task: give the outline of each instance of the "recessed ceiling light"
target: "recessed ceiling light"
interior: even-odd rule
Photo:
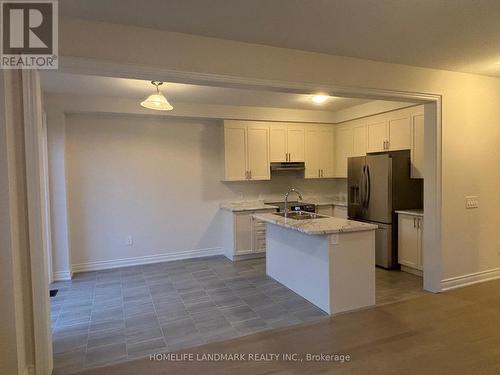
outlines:
[[[156,87],[156,93],[152,94],[145,100],[141,104],[143,107],[155,110],[159,110],[168,111],[173,109],[173,107],[159,90],[159,86],[163,84],[163,82],[157,81],[150,82]]]
[[[311,99],[314,103],[319,104],[321,104],[325,102],[329,99],[329,96],[327,95],[313,95]]]

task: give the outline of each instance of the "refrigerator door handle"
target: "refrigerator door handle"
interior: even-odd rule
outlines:
[[[365,182],[366,186],[365,187],[365,204],[367,208],[369,206],[371,189],[370,176],[369,168],[367,164],[365,171]]]
[[[360,199],[360,203],[363,208],[364,208],[364,198],[365,200],[364,193],[364,187],[365,170],[365,166],[363,165],[360,178],[359,189],[360,193],[359,195]]]

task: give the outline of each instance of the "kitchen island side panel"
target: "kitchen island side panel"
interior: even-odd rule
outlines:
[[[331,277],[330,288],[330,298],[332,309],[332,313],[338,313],[362,308],[375,305],[375,230],[358,232],[346,233],[336,236],[332,236],[330,240],[330,273]]]
[[[328,235],[310,235],[271,224],[267,224],[267,249],[266,260],[267,274],[276,280],[328,313],[332,313],[330,305],[330,279],[329,246]]]

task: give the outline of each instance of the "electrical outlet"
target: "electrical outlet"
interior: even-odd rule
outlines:
[[[126,238],[126,245],[128,246],[132,246],[133,244],[133,237],[130,235],[129,234]]]
[[[466,196],[465,199],[466,200],[465,205],[466,209],[471,209],[478,208],[479,206],[479,197],[477,196]]]

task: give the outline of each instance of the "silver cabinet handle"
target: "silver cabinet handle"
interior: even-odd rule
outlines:
[[[321,169],[321,177],[324,177],[323,173],[323,169]]]
[[[414,228],[416,228],[416,218],[415,216],[413,222],[414,220]]]
[[[252,172],[250,169],[249,174],[249,179],[252,179]]]

